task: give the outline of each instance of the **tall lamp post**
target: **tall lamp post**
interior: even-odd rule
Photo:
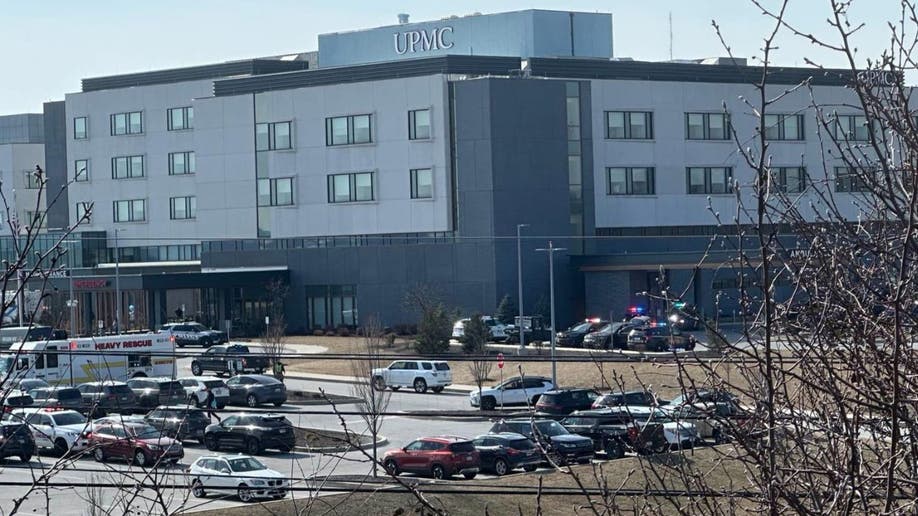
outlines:
[[[550,333],[552,372],[552,382],[555,388],[558,388],[557,379],[557,365],[555,356],[556,338],[555,313],[554,278],[553,256],[555,252],[564,251],[567,249],[554,247],[552,241],[549,241],[549,247],[536,249],[536,251],[548,253],[550,274],[550,303],[551,329]]]
[[[117,336],[121,334],[121,301],[120,278],[120,272],[119,265],[120,261],[119,242],[118,234],[121,230],[121,228],[114,228],[115,246],[114,250],[115,258],[115,288],[116,292],[115,307],[115,327]]]
[[[516,228],[518,260],[518,299],[519,321],[519,347],[521,354],[525,346],[524,322],[523,293],[522,268],[521,237],[521,229],[525,227],[529,227],[529,224],[517,224]]]

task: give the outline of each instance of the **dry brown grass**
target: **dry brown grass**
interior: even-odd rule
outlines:
[[[630,362],[590,362],[588,355],[581,355],[585,362],[557,362],[559,384],[570,387],[590,387],[607,390],[623,385],[626,390],[649,386],[662,397],[673,397],[682,391],[681,381],[686,387],[706,385],[709,374],[705,368],[696,364],[685,364],[681,367],[674,363]],[[287,367],[287,373],[315,373],[346,376],[352,376],[352,370],[348,360],[324,360],[317,356],[308,360],[292,360]],[[551,376],[551,363],[533,361],[505,353],[504,378],[519,375],[520,368],[527,375]],[[320,345],[328,348],[328,353],[353,353],[357,351],[358,338],[353,337],[298,337],[290,342]],[[453,384],[474,385],[475,381],[466,363],[453,361]],[[383,348],[383,354],[414,354],[411,341],[399,339],[392,348]],[[742,380],[736,371],[736,366],[728,364],[718,364],[720,374],[734,381]],[[495,365],[487,385],[496,383],[499,379],[499,370]]]

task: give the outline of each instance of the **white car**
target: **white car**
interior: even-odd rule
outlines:
[[[198,498],[206,497],[208,489],[222,496],[226,496],[234,491],[242,502],[250,502],[256,499],[269,498],[284,498],[290,485],[289,480],[279,472],[269,469],[256,458],[245,455],[211,455],[199,457],[188,469],[188,473],[191,478],[191,493]]]
[[[529,376],[525,377],[518,376],[506,380],[502,383],[489,388],[483,388],[480,394],[477,390],[470,393],[469,403],[474,407],[479,407],[483,410],[490,410],[503,405],[523,405],[530,404],[534,406],[542,394],[555,388],[550,378]]]
[[[19,421],[23,422],[29,426],[38,449],[51,450],[60,456],[70,452],[79,452],[89,447],[89,441],[85,434],[92,426],[83,415],[76,411],[50,408],[22,408],[13,410],[8,414],[4,416],[4,420]]]
[[[447,362],[443,361],[419,360],[399,360],[391,363],[388,367],[373,369],[372,378],[374,389],[383,390],[388,387],[395,391],[403,387],[412,387],[417,393],[425,393],[429,387],[434,393],[440,393],[444,388],[452,383],[452,372]]]
[[[229,400],[229,388],[223,380],[215,377],[205,376],[189,377],[178,378],[184,389],[189,402],[200,408],[205,408],[210,392],[213,392],[215,407],[210,408],[224,409]]]
[[[689,448],[695,445],[699,440],[699,434],[696,424],[685,421],[676,421],[671,416],[671,411],[657,407],[639,406],[626,406],[621,409],[630,413],[638,425],[646,423],[661,423],[665,438],[671,447],[682,448]]]
[[[490,340],[497,342],[502,342],[508,339],[507,329],[508,327],[496,319],[490,316],[480,316],[489,330]],[[464,335],[464,325],[471,320],[468,318],[464,318],[454,323],[452,333],[452,338],[457,339],[461,339]]]

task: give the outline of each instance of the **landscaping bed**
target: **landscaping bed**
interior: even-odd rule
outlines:
[[[344,432],[321,429],[294,427],[294,432],[296,439],[296,446],[299,448],[306,448],[313,450],[327,452],[347,452],[356,448],[352,445],[367,446],[372,444],[372,438],[369,436],[353,434],[346,436]],[[351,442],[347,441],[349,436]]]

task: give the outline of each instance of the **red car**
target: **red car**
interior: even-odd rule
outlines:
[[[154,427],[143,423],[103,423],[98,425],[94,425],[91,431],[87,434],[94,457],[98,462],[103,462],[110,458],[117,458],[126,460],[142,467],[154,466],[160,463],[169,462],[173,464],[179,461],[184,455],[183,447],[179,441],[167,437]]]
[[[389,474],[396,476],[403,472],[429,475],[436,479],[445,479],[457,474],[461,474],[467,479],[472,480],[480,470],[480,456],[472,441],[464,438],[447,436],[419,438],[401,449],[388,451],[384,456],[384,465]]]

